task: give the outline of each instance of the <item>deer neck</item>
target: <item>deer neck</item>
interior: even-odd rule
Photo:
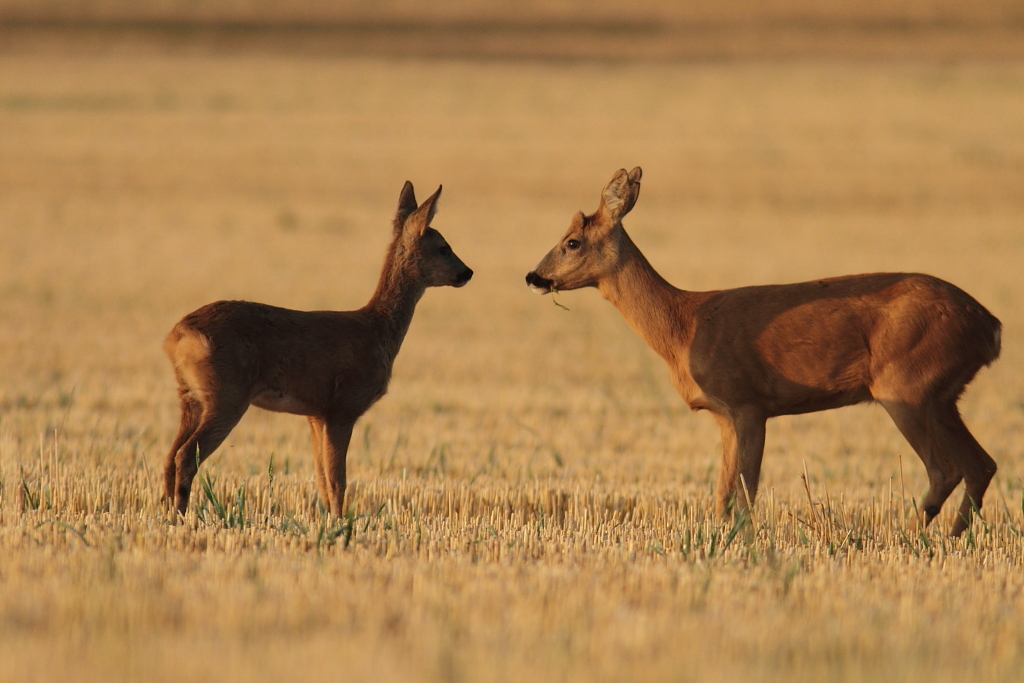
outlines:
[[[417,304],[425,292],[425,287],[419,279],[412,274],[400,251],[398,244],[391,244],[376,290],[365,308],[378,322],[386,338],[390,342],[388,346],[395,356],[409,328]]]
[[[671,363],[678,361],[680,352],[684,350],[692,336],[693,324],[693,310],[697,302],[690,301],[687,293],[672,286],[655,270],[623,230],[620,246],[619,267],[612,273],[600,279],[596,285],[602,296],[618,309],[632,329],[655,351],[667,361]]]

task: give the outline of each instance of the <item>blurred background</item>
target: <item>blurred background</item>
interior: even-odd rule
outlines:
[[[437,226],[477,274],[469,288],[427,293],[396,366],[393,392],[365,418],[368,436],[353,446],[355,469],[389,452],[396,432],[410,439],[405,458],[424,460],[440,440],[453,445],[450,460],[468,469],[490,454],[567,477],[611,467],[627,478],[702,477],[717,460],[717,433],[710,421],[687,413],[658,360],[594,292],[564,293],[567,312],[529,294],[522,277],[558,239],[575,210],[595,210],[599,191],[617,168],[644,167],[643,195],[625,225],[665,278],[684,289],[709,289],[882,270],[925,271],[957,283],[1005,322],[1003,359],[969,392],[964,410],[1000,463],[1015,462],[1024,411],[1024,229],[1024,3],[1005,0],[698,2],[356,2],[241,0],[0,0],[0,411],[12,454],[59,425],[92,453],[123,453],[157,465],[177,423],[177,405],[161,339],[178,317],[214,299],[245,298],[299,309],[356,309],[373,291],[399,189],[411,179],[421,198],[445,185]],[[822,463],[845,463],[842,431],[867,439],[877,459],[852,461],[870,470],[849,481],[852,490],[885,480],[905,445],[880,410],[779,420],[766,461],[766,480],[801,491],[794,475],[812,442],[802,430],[819,430]],[[243,468],[286,446],[306,468],[307,430],[292,418],[253,411],[229,441],[224,466]]]
[[[1019,0],[983,0],[967,3],[954,0],[869,0],[853,3],[830,0],[731,0],[678,3],[655,0],[636,1],[462,0],[440,3],[400,0],[332,2],[328,0],[210,0],[2,0],[0,18],[6,50],[48,40],[48,47],[88,44],[105,49],[135,45],[216,49],[287,49],[314,53],[481,57],[613,58],[642,59],[813,56],[928,56],[933,57],[1020,56],[1024,6]]]

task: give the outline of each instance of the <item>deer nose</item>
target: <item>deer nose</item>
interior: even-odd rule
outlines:
[[[458,275],[456,279],[457,286],[461,286],[466,284],[472,278],[473,274],[473,270],[468,267]]]
[[[553,285],[553,281],[549,279],[540,276],[534,271],[532,271],[525,276],[526,284],[532,288],[546,291],[550,291]]]

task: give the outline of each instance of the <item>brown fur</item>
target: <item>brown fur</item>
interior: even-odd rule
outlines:
[[[651,266],[623,229],[620,219],[636,204],[642,170],[618,171],[604,191],[599,209],[593,215],[576,214],[565,236],[527,277],[527,283],[542,293],[593,286],[620,311],[632,327],[668,364],[676,388],[692,409],[712,412],[721,430],[724,462],[716,490],[716,504],[723,514],[754,499],[757,490],[768,417],[825,410],[867,401],[879,401],[924,462],[931,485],[921,504],[926,524],[933,520],[958,482],[965,480],[965,493],[951,533],[958,535],[966,529],[973,509],[978,508],[997,466],[964,426],[956,404],[967,383],[1000,354],[1000,321],[959,288],[929,275],[884,273],[848,276],[795,284],[759,286],[708,292],[687,292],[671,286]]]
[[[346,483],[345,460],[354,422],[387,391],[393,365],[418,302],[428,286],[463,286],[473,274],[430,225],[441,188],[418,208],[411,183],[404,184],[394,222],[394,231],[377,288],[367,305],[357,311],[297,311],[246,301],[216,301],[183,317],[168,334],[164,348],[174,368],[181,407],[181,426],[165,462],[165,495],[182,515],[186,512],[193,480],[200,463],[214,452],[252,404],[268,410],[307,416],[310,424],[317,486],[323,503],[333,515],[342,515]]]

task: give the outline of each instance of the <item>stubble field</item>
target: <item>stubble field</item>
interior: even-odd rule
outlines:
[[[1024,62],[818,60],[661,63],[406,60],[145,52],[133,55],[0,56],[0,680],[719,681],[1018,680],[1024,661],[1024,276]],[[867,406],[771,421],[753,537],[715,520],[711,497],[720,444],[712,419],[686,410],[659,360],[593,290],[537,299],[522,278],[560,236],[574,211],[596,209],[599,191],[618,167],[644,168],[643,193],[625,225],[657,269],[678,287],[708,289],[880,270],[924,271],[958,283],[1004,321],[1002,359],[977,377],[961,404],[967,424],[1000,465],[980,520],[962,540],[947,540],[953,504],[925,534],[905,526],[926,484],[922,465],[880,408]],[[305,420],[252,410],[204,468],[187,518],[177,521],[160,502],[159,470],[177,425],[177,404],[161,339],[180,316],[214,299],[242,298],[302,309],[359,308],[374,289],[400,187],[409,178],[421,198],[445,184],[437,226],[476,275],[466,288],[427,291],[398,360],[389,394],[358,423],[348,458],[350,517],[328,521],[318,512]]]

